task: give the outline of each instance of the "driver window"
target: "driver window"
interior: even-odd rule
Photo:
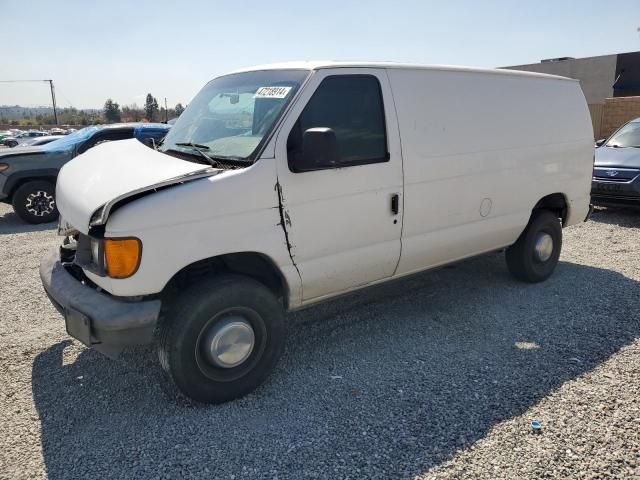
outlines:
[[[309,101],[290,133],[287,143],[288,161],[291,171],[299,171],[295,166],[300,164],[303,154],[302,147],[304,131],[319,127],[332,129],[335,133],[339,159],[337,163],[320,164],[316,169],[335,168],[388,161],[386,131],[382,93],[378,79],[371,75],[344,75],[340,76],[331,76],[324,79]]]

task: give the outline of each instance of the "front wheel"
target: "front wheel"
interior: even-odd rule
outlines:
[[[55,187],[52,183],[42,180],[35,180],[26,183],[17,188],[12,197],[12,204],[17,215],[26,222],[36,224],[52,222],[58,218],[58,212],[55,200]]]
[[[158,352],[161,365],[183,394],[197,401],[205,403],[222,403],[245,395],[260,385],[275,366],[285,346],[286,330],[283,308],[271,291],[253,279],[237,275],[224,275],[192,286],[180,296],[161,321],[158,330]]]
[[[509,270],[514,277],[522,281],[533,283],[544,281],[552,274],[558,262],[562,244],[562,229],[560,221],[557,215],[549,211],[544,210],[534,214],[526,228],[515,243],[506,250],[506,261]]]

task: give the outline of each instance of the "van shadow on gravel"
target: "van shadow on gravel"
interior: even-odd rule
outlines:
[[[492,254],[366,291],[290,315],[292,325],[286,354],[267,383],[245,399],[219,406],[196,406],[177,400],[155,363],[151,347],[130,353],[117,363],[85,349],[72,362],[63,366],[63,350],[80,350],[69,342],[57,343],[34,359],[32,381],[33,397],[41,421],[43,456],[50,479],[96,476],[104,478],[198,477],[217,478],[299,478],[317,475],[321,478],[410,478],[431,468],[482,438],[498,422],[521,414],[564,383],[594,368],[640,335],[638,283],[612,271],[562,262],[553,277],[540,285],[518,284],[507,275],[502,255]],[[529,427],[523,422],[523,435]]]
[[[57,226],[55,222],[40,224],[30,224],[23,221],[13,212],[9,212],[4,214],[5,215],[0,214],[0,235],[6,235],[20,233],[26,233],[53,229]]]

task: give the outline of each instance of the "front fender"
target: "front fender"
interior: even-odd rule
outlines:
[[[96,284],[117,296],[151,295],[161,292],[176,272],[197,261],[231,253],[253,252],[265,255],[279,268],[290,289],[292,304],[297,304],[300,280],[289,254],[281,222],[272,161],[266,158],[243,170],[227,171],[216,176],[197,180],[143,197],[120,208],[111,214],[106,226],[105,237],[135,236],[142,241],[142,257],[139,269],[132,277],[125,279],[111,279],[87,274]]]

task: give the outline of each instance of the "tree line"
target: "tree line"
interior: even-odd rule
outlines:
[[[160,105],[155,97],[149,93],[146,97],[145,103],[142,107],[135,104],[121,106],[111,98],[107,99],[102,110],[94,109],[58,108],[58,125],[65,125],[86,126],[107,123],[148,121],[153,122],[163,122],[180,116],[186,107],[179,103],[165,111],[165,107]],[[0,112],[0,125],[25,126],[39,126],[56,125],[52,109],[41,107],[34,109],[17,106],[11,107],[1,107]]]
[[[159,105],[157,99],[149,92],[146,97],[145,103],[141,108],[134,104],[121,106],[110,98],[105,101],[103,112],[104,119],[107,123],[149,121],[150,122],[161,122],[175,118],[180,116],[184,110],[184,106],[180,103],[176,104],[174,108],[165,109],[164,107]]]

